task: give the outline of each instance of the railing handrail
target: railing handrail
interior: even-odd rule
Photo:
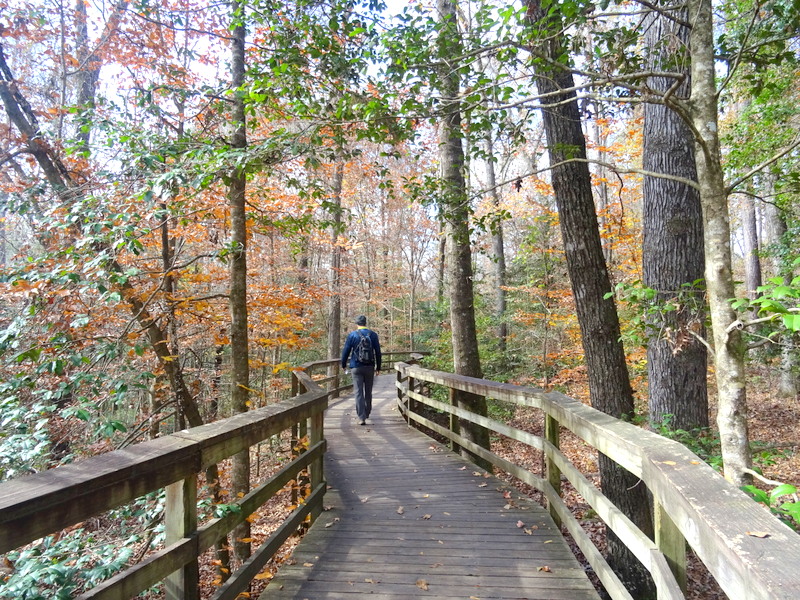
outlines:
[[[397,364],[399,408],[408,416],[518,476],[544,493],[551,507],[563,519],[573,519],[564,525],[580,527],[565,507],[555,508],[561,501],[552,477],[538,477],[476,446],[463,438],[411,412],[410,399],[427,404],[524,441],[544,452],[557,482],[560,470],[578,487],[585,487],[584,497],[598,512],[627,545],[629,541],[650,556],[637,556],[650,570],[659,589],[659,597],[683,597],[676,581],[664,568],[667,561],[678,574],[685,566],[685,544],[690,546],[730,597],[762,600],[793,599],[800,596],[800,575],[795,567],[800,561],[800,538],[788,527],[759,506],[680,443],[614,418],[563,394],[429,370],[416,366]],[[632,524],[613,508],[605,510],[599,491],[585,490],[588,481],[579,481],[580,474],[558,450],[557,433],[560,424],[643,480],[653,494],[657,529],[655,545],[639,532],[639,537],[631,531]],[[547,439],[531,435],[424,396],[413,389],[419,380],[542,410],[550,421]],[[604,562],[594,568],[601,577],[607,566]],[[627,597],[623,589],[619,597]]]

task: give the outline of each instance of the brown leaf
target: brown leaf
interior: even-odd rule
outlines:
[[[488,486],[488,484],[486,483],[482,483],[477,487],[484,488]]]
[[[537,570],[541,572],[548,572],[548,573],[552,572],[550,567],[548,566],[542,566],[537,568]]]
[[[423,579],[418,579],[416,583],[416,586],[420,589],[426,591],[429,589],[427,581]]]
[[[503,497],[506,499],[511,499],[511,493],[510,491],[506,491],[503,493]]]
[[[404,508],[403,506],[399,506],[396,512],[401,515],[404,514]]]
[[[770,537],[770,534],[766,532],[756,531],[747,531],[746,534],[753,537],[761,538],[765,538]]]
[[[518,520],[516,524],[517,527],[519,528],[523,528],[525,525],[523,521],[519,520]]]
[[[431,519],[431,515],[430,514],[426,514],[421,517],[424,520],[429,520]]]
[[[313,567],[314,565],[314,563],[304,562],[303,565],[305,567]]]

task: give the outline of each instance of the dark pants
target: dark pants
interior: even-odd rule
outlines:
[[[362,421],[369,417],[372,409],[372,392],[375,370],[374,366],[360,366],[352,369],[352,377],[354,386],[355,394],[356,411],[358,419]]]

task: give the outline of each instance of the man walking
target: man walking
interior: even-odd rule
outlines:
[[[348,335],[343,348],[341,360],[341,368],[348,369],[348,357],[354,385],[357,417],[361,426],[365,425],[372,409],[372,392],[374,377],[381,369],[382,356],[378,334],[366,327],[368,321],[364,315],[360,315],[355,320],[357,328]]]

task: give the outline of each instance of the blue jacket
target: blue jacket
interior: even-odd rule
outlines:
[[[362,336],[362,332],[369,335],[372,345],[375,361],[374,365],[376,370],[380,371],[382,364],[382,356],[378,334],[366,328],[360,328],[351,332],[346,339],[342,353],[341,362],[342,369],[348,368],[348,357],[349,359],[349,368],[354,368],[364,366],[373,366],[371,365],[363,365],[357,361],[353,352]]]

